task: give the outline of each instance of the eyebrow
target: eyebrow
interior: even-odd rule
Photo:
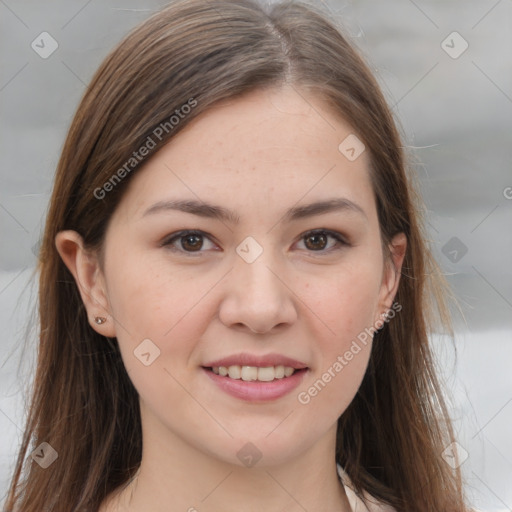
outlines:
[[[223,207],[196,200],[167,200],[158,202],[149,208],[144,212],[143,217],[148,215],[170,211],[179,211],[196,215],[208,218],[212,218],[237,224],[239,221],[239,217],[233,212]]]
[[[299,206],[293,207],[286,212],[283,218],[286,221],[292,221],[307,217],[334,212],[341,212],[343,211],[357,213],[367,218],[366,214],[362,207],[352,201],[345,198],[335,198],[333,199],[321,201]]]
[[[151,206],[144,212],[143,217],[154,214],[170,211],[179,211],[207,218],[211,218],[235,224],[239,223],[239,217],[236,213],[221,206],[211,204],[203,201],[193,200],[182,200],[176,199],[170,200],[160,201]],[[357,213],[367,218],[367,216],[363,209],[357,204],[345,198],[335,198],[331,199],[293,207],[286,211],[281,220],[287,222],[327,213],[344,211]]]

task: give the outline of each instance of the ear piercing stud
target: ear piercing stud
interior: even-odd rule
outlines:
[[[95,317],[95,323],[99,325],[103,324],[108,320],[104,317]]]

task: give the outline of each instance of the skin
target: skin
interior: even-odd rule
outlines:
[[[194,120],[136,173],[113,216],[106,234],[102,265],[96,255],[85,250],[80,236],[71,230],[59,233],[55,245],[78,283],[93,329],[106,336],[117,337],[125,366],[140,396],[144,448],[140,472],[128,486],[104,502],[101,512],[118,510],[246,511],[351,510],[343,487],[338,481],[334,456],[337,420],[354,398],[367,366],[372,340],[305,406],[298,401],[297,394],[306,390],[347,351],[359,333],[372,326],[391,305],[397,289],[406,245],[404,234],[397,235],[390,246],[393,261],[384,259],[374,196],[370,180],[367,150],[351,162],[337,148],[353,129],[330,111],[320,99],[286,86],[280,89],[260,91],[223,103]],[[241,352],[259,355],[277,352],[307,364],[308,370],[298,388],[282,398],[262,403],[249,403],[219,391],[201,368],[206,362]],[[172,199],[202,200],[234,211],[239,223],[169,209],[143,215],[153,204]],[[362,211],[344,209],[288,221],[283,215],[289,208],[342,197],[358,205]],[[147,367],[132,352],[147,337],[159,348],[160,356]],[[248,263],[237,254],[236,247],[250,235],[264,250],[254,262]],[[185,229],[201,230],[209,235],[192,241],[192,246],[177,238],[171,247],[160,244],[172,234]],[[262,455],[255,467],[245,467],[236,454],[249,441]],[[341,245],[332,236],[306,237],[308,231],[321,228],[339,233],[351,245]],[[104,316],[108,321],[98,326],[93,317]]]

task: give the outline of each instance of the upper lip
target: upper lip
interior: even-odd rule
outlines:
[[[226,367],[238,365],[241,366],[265,367],[278,366],[284,366],[296,369],[302,369],[307,368],[307,365],[295,359],[279,354],[270,354],[258,356],[245,353],[242,353],[233,355],[216,360],[203,365],[205,367]]]

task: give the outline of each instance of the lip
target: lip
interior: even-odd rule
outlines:
[[[269,354],[258,356],[245,353],[241,353],[233,355],[204,364],[203,368],[219,367],[222,366],[227,367],[235,365],[244,366],[267,367],[281,365],[291,367],[297,370],[305,369],[309,367],[300,361],[278,354]]]
[[[264,402],[276,400],[288,394],[299,386],[299,385],[308,371],[304,366],[289,377],[274,380],[269,382],[251,381],[245,381],[221,376],[214,373],[208,368],[202,366],[202,371],[224,392],[236,398],[249,402]],[[230,358],[221,361],[229,361]],[[273,364],[269,364],[266,366],[273,366]],[[214,362],[216,367],[218,362]],[[219,366],[224,366],[224,364],[219,364]]]

